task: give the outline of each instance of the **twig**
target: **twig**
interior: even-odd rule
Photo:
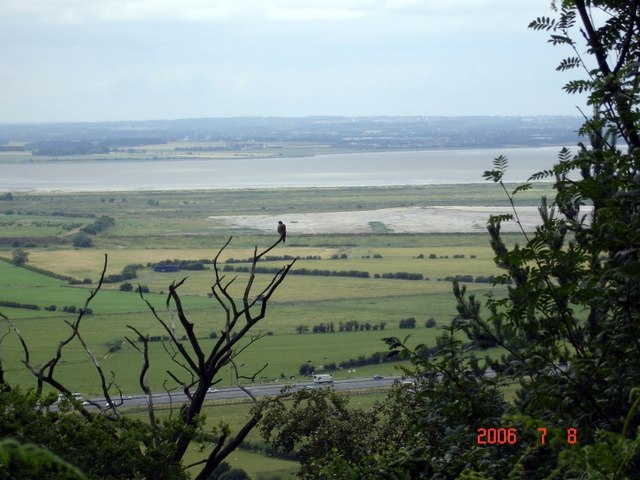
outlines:
[[[137,334],[138,339],[142,339],[143,344],[143,348],[141,349],[132,341],[129,338],[125,337],[129,344],[130,344],[142,355],[143,363],[139,377],[139,383],[140,387],[144,393],[147,401],[147,409],[150,425],[153,430],[157,429],[157,425],[153,402],[153,395],[148,383],[146,376],[150,365],[149,363],[148,348],[149,339],[148,336],[144,336],[134,326],[127,325],[127,327]]]

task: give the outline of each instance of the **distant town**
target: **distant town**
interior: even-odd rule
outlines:
[[[508,117],[478,116],[468,117],[346,117],[313,116],[297,118],[252,117],[77,123],[25,124],[0,124],[0,153],[29,151],[34,156],[106,154],[148,145],[161,145],[176,142],[189,143],[188,150],[224,151],[255,150],[281,144],[314,144],[342,150],[397,150],[454,149],[504,147],[536,147],[575,144],[578,138],[578,131],[583,120],[579,117],[558,116]]]

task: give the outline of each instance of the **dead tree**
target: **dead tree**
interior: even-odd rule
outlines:
[[[223,317],[218,325],[220,336],[211,350],[205,351],[194,331],[194,324],[189,321],[178,291],[186,279],[170,285],[166,303],[167,309],[177,316],[178,324],[186,334],[188,349],[179,338],[176,323],[171,315],[170,321],[164,320],[147,300],[149,309],[168,335],[173,360],[183,373],[179,374],[168,371],[169,376],[180,384],[188,400],[180,407],[181,424],[185,427],[168,440],[176,446],[171,461],[180,463],[193,437],[193,433],[208,390],[217,380],[223,368],[230,366],[238,375],[235,359],[242,351],[266,334],[256,331],[256,327],[266,315],[268,302],[294,265],[295,260],[284,266],[272,276],[267,285],[255,291],[256,267],[259,260],[279,244],[280,240],[261,252],[255,247],[250,270],[241,298],[237,299],[231,290],[237,277],[227,279],[220,269],[219,258],[233,238],[229,239],[220,250],[213,261],[214,282],[211,288],[212,296],[223,309]],[[224,433],[218,438],[213,450],[207,458],[202,461],[204,467],[196,479],[206,479],[215,469],[244,439],[259,420],[260,414],[256,412],[231,439]],[[152,398],[145,377],[141,374],[140,385],[148,398]],[[143,372],[148,366],[148,355],[144,353],[147,347],[145,340],[143,354]],[[148,409],[151,421],[153,421],[153,405],[149,402]],[[247,345],[239,345],[242,339],[249,340]],[[255,378],[259,372],[255,372],[250,378]],[[245,393],[253,398],[249,391],[244,389]]]
[[[147,380],[147,372],[151,368],[148,345],[149,337],[142,334],[138,328],[127,325],[137,336],[133,339],[126,337],[127,342],[141,354],[142,362],[139,378],[139,384],[147,399],[148,422],[153,432],[155,446],[169,445],[171,454],[167,461],[179,466],[188,447],[194,439],[208,389],[220,380],[220,373],[227,367],[233,369],[237,379],[243,378],[238,371],[236,358],[247,348],[267,334],[256,330],[261,320],[265,318],[269,301],[296,261],[285,265],[262,287],[256,287],[256,266],[260,259],[277,246],[281,239],[261,252],[255,246],[251,266],[245,286],[235,286],[236,277],[227,279],[220,267],[220,257],[231,241],[230,237],[218,252],[213,262],[214,276],[211,295],[222,309],[222,318],[214,319],[220,335],[212,348],[206,350],[199,339],[178,291],[187,278],[170,285],[166,301],[167,318],[157,311],[144,296],[140,287],[138,292],[154,317],[166,331],[169,339],[162,342],[165,350],[177,367],[177,371],[167,370],[168,377],[179,384],[187,399],[179,408],[178,427],[168,431],[161,428],[154,409],[153,392]],[[107,405],[92,404],[100,409],[98,414],[89,411],[79,402],[74,402],[74,406],[89,422],[97,415],[104,415],[115,420],[121,417],[122,394],[116,384],[114,372],[108,380],[98,361],[82,338],[79,328],[88,305],[100,290],[105,273],[107,260],[105,255],[105,264],[97,288],[92,290],[74,322],[67,322],[71,329],[69,336],[60,342],[53,357],[38,368],[31,364],[27,343],[13,322],[3,316],[20,340],[24,354],[23,362],[37,379],[37,392],[41,393],[45,382],[67,396],[71,393],[55,376],[55,369],[61,360],[64,348],[74,340],[79,341],[92,361],[100,378],[101,386]],[[261,417],[260,408],[254,408],[251,418],[233,435],[225,428],[217,438],[210,454],[200,461],[187,467],[204,465],[195,479],[206,479],[245,438]],[[257,403],[256,398],[238,383],[239,387]],[[254,378],[260,372],[255,372],[246,378]],[[119,395],[114,397],[112,391],[115,387]]]

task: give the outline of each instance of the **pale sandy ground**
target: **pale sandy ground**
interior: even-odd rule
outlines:
[[[225,216],[215,216],[207,217],[217,226],[257,229],[274,233],[279,219],[285,223],[290,234],[369,233],[373,231],[370,222],[383,223],[389,232],[398,233],[452,233],[485,232],[489,215],[512,213],[510,208],[500,207],[437,206],[439,207],[408,207],[358,211],[271,215]],[[540,221],[537,207],[518,207],[518,213],[525,230],[532,231]],[[501,231],[510,232],[519,230],[515,222],[504,222]]]

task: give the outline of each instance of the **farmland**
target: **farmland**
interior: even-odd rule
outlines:
[[[266,212],[311,213],[453,203],[452,186],[427,187],[379,187],[248,191],[39,194],[22,194],[0,206],[2,225],[0,275],[2,313],[12,320],[26,340],[35,366],[51,356],[58,342],[70,331],[65,322],[74,318],[73,308],[79,309],[96,283],[106,258],[106,276],[119,274],[128,265],[138,265],[135,278],[127,282],[148,288],[144,298],[168,319],[164,304],[170,283],[188,277],[180,289],[190,319],[206,345],[220,328],[222,309],[208,296],[214,277],[211,260],[230,235],[232,243],[220,254],[220,269],[240,270],[257,245],[264,247],[274,242],[274,233],[243,227],[210,225],[208,215],[260,215]],[[386,349],[382,337],[411,335],[413,344],[433,342],[438,328],[424,328],[426,320],[433,319],[442,327],[456,314],[450,279],[461,274],[476,280],[498,274],[485,234],[379,233],[377,227],[367,234],[308,234],[291,225],[288,241],[274,249],[275,258],[259,262],[262,267],[280,268],[285,262],[282,258],[298,258],[290,275],[272,298],[268,314],[260,329],[269,334],[246,351],[243,359],[247,374],[269,364],[261,373],[261,382],[297,376],[301,364],[337,364]],[[90,306],[92,313],[83,320],[82,335],[91,349],[101,360],[104,370],[117,372],[117,383],[125,392],[137,391],[138,352],[123,340],[134,335],[129,325],[158,338],[166,334],[136,291],[121,291],[122,281],[105,284]],[[98,394],[93,368],[81,347],[69,345],[58,373],[71,387],[87,395]],[[15,335],[8,335],[2,343],[3,364],[8,381],[25,384],[33,381],[20,361],[24,353]],[[480,184],[455,193],[458,205],[492,205],[499,202],[494,188]],[[74,248],[72,238],[79,230],[105,215],[114,219],[114,226],[92,236],[93,248]],[[153,366],[149,376],[153,388],[161,389],[169,363],[159,341],[152,345]],[[204,261],[203,269],[166,273],[154,271],[152,264],[167,261]],[[394,364],[364,367],[357,372],[337,371],[336,377],[394,373]],[[27,252],[29,270],[10,263],[16,250]],[[493,288],[490,283],[469,283],[469,289],[482,294]],[[228,277],[237,276],[238,296],[247,274],[241,271],[226,271]],[[309,332],[319,325],[331,326],[332,333],[298,333],[302,325]],[[540,185],[522,201],[531,203],[548,187]],[[399,321],[415,317],[416,329],[400,330]],[[341,323],[358,322],[358,331],[339,331]],[[420,281],[393,278],[399,271],[419,276]],[[335,274],[366,271],[366,279]],[[256,289],[267,282],[271,275],[258,274]],[[34,304],[38,310],[20,307]]]
[[[475,281],[498,274],[486,233],[434,232],[436,219],[429,217],[426,226],[407,232],[398,231],[398,215],[413,215],[412,208],[443,207],[506,206],[500,192],[491,185],[429,186],[166,192],[44,193],[17,194],[0,205],[0,312],[11,320],[28,345],[31,363],[36,366],[52,357],[59,342],[71,333],[68,324],[96,285],[106,260],[106,276],[116,276],[135,264],[135,278],[104,283],[82,321],[81,336],[106,373],[113,370],[118,387],[125,393],[139,393],[140,354],[124,339],[137,340],[129,325],[157,340],[168,334],[154,318],[145,300],[168,322],[172,316],[165,306],[169,284],[186,279],[180,289],[187,315],[204,347],[212,346],[223,322],[223,310],[209,295],[214,278],[212,260],[229,237],[234,237],[219,257],[219,270],[230,279],[236,277],[234,295],[240,296],[248,274],[242,271],[257,246],[264,249],[276,240],[275,227],[260,227],[266,214],[288,218],[289,236],[258,265],[265,268],[279,268],[296,257],[293,269],[271,299],[267,315],[258,328],[265,336],[242,353],[241,375],[250,376],[261,370],[256,382],[306,381],[299,373],[300,366],[330,367],[385,351],[384,336],[409,337],[409,344],[433,344],[441,326],[448,325],[456,312],[450,278],[460,275]],[[101,395],[95,368],[79,343],[67,346],[55,374],[71,389],[88,397]],[[0,353],[6,381],[13,384],[34,385],[34,378],[22,363],[24,352],[15,332],[10,332],[6,321]],[[175,367],[159,341],[150,342],[151,368],[148,375],[152,391],[176,388],[165,372]],[[240,449],[231,461],[256,474],[284,474],[295,470],[295,463],[270,458],[268,468],[260,455]],[[395,362],[331,370],[336,379],[398,374]],[[223,417],[230,423],[247,412],[247,405],[217,405],[216,401],[206,408],[212,419]],[[338,231],[331,233],[313,233],[314,214],[331,217],[332,213],[343,213]],[[83,229],[90,232],[104,215],[114,220],[104,229],[90,235],[91,248],[74,247],[74,239]],[[154,271],[154,263],[201,263],[201,269],[172,272]],[[530,207],[550,188],[539,183],[521,197],[519,206]],[[375,218],[368,233],[354,233],[345,218],[354,222],[365,213]],[[502,288],[471,280],[467,289],[481,295]],[[123,291],[124,283],[145,286],[144,301],[136,291]],[[224,386],[236,381],[228,368],[217,380]],[[257,274],[255,292],[272,277],[267,274]],[[24,266],[13,265],[17,251],[27,255]],[[400,329],[400,321],[415,318],[415,328]],[[417,280],[400,279],[399,273],[412,274]],[[341,276],[348,271],[367,276]],[[424,325],[432,318],[436,326],[428,328]],[[517,233],[505,237],[518,242]],[[257,433],[249,438],[258,442]]]

